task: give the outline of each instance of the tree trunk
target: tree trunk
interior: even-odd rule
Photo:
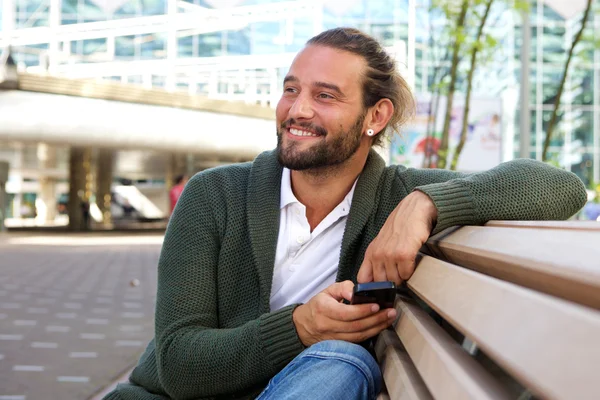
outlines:
[[[440,90],[441,89],[437,88],[432,95],[430,102],[430,108],[429,117],[427,123],[427,127],[425,139],[424,156],[422,166],[424,168],[431,168],[431,161],[434,151],[430,144],[434,136],[437,119],[437,111],[439,106]]]
[[[587,3],[580,29],[576,35],[570,48],[560,84],[555,98],[554,105],[550,121],[547,129],[542,156],[542,161],[547,161],[548,150],[556,123],[562,95],[568,72],[574,51],[574,49],[580,40],[586,25],[592,4],[592,0],[587,0]]]
[[[454,92],[455,92],[461,44],[460,40],[457,36],[453,49],[452,61],[450,71],[450,82],[447,97],[447,102],[444,122],[440,147],[438,153],[438,168],[445,168],[447,162],[448,150],[449,134],[452,111]],[[469,0],[463,0],[458,20],[456,26],[458,31],[464,27],[467,12],[469,4]]]
[[[484,14],[481,19],[477,32],[475,44],[471,51],[470,69],[469,70],[467,80],[467,86],[464,110],[461,132],[459,143],[453,155],[450,170],[456,170],[460,155],[466,142],[468,128],[468,124],[470,108],[470,100],[472,89],[472,82],[476,66],[477,56],[479,49],[477,45],[480,41],[492,4],[494,0],[488,0]]]

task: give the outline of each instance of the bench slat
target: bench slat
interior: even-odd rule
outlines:
[[[425,384],[419,375],[408,355],[404,349],[396,333],[390,330],[385,330],[378,335],[375,350],[381,369],[383,379],[386,385],[388,398],[392,400],[429,400],[433,399]]]
[[[569,302],[487,276],[429,257],[423,257],[407,285],[444,318],[483,349],[486,354],[524,383],[545,398],[558,399],[600,399],[598,366],[600,362],[600,312]]]
[[[439,258],[493,276],[585,305],[600,309],[600,230],[530,229],[488,226],[484,227],[467,226],[457,229],[445,231],[431,238],[427,244],[429,252]],[[568,250],[564,247],[568,242]]]
[[[529,228],[554,229],[581,230],[585,230],[600,231],[600,222],[596,221],[503,221],[497,220],[495,221],[490,221],[485,225],[491,227],[506,227]]]
[[[502,386],[479,365],[439,326],[419,306],[398,299],[396,306],[400,316],[395,329],[401,341],[430,392],[434,398],[447,400],[462,399],[484,400],[489,399],[508,399],[509,397]]]

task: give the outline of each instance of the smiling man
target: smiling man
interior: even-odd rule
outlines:
[[[532,160],[507,162],[489,171],[470,175],[444,170],[418,170],[386,165],[372,148],[383,141],[385,132],[397,131],[412,111],[414,103],[407,85],[397,71],[393,60],[374,39],[354,29],[340,28],[327,31],[311,39],[295,59],[284,81],[284,92],[276,110],[277,149],[260,155],[251,163],[218,168],[199,173],[189,181],[169,222],[159,263],[155,336],[126,384],[122,384],[105,399],[191,399],[216,398],[307,399],[372,399],[380,392],[381,376],[376,361],[360,344],[390,326],[396,318],[395,309],[380,310],[376,304],[348,305],[341,301],[350,299],[355,282],[392,280],[398,283],[411,277],[417,252],[430,235],[453,225],[482,224],[491,219],[566,219],[580,209],[586,201],[585,187],[575,175]]]

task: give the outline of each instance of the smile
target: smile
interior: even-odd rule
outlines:
[[[294,128],[290,128],[289,130],[288,128],[288,132],[294,136],[305,137],[316,137],[320,136],[310,131],[306,131]]]

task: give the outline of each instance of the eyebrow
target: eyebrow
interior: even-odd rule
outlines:
[[[343,96],[344,95],[342,91],[339,86],[336,85],[331,83],[323,82],[317,81],[319,82],[314,82],[313,85],[315,87],[323,88],[331,90]],[[290,82],[299,82],[298,78],[292,75],[289,75],[284,78],[284,84]]]

